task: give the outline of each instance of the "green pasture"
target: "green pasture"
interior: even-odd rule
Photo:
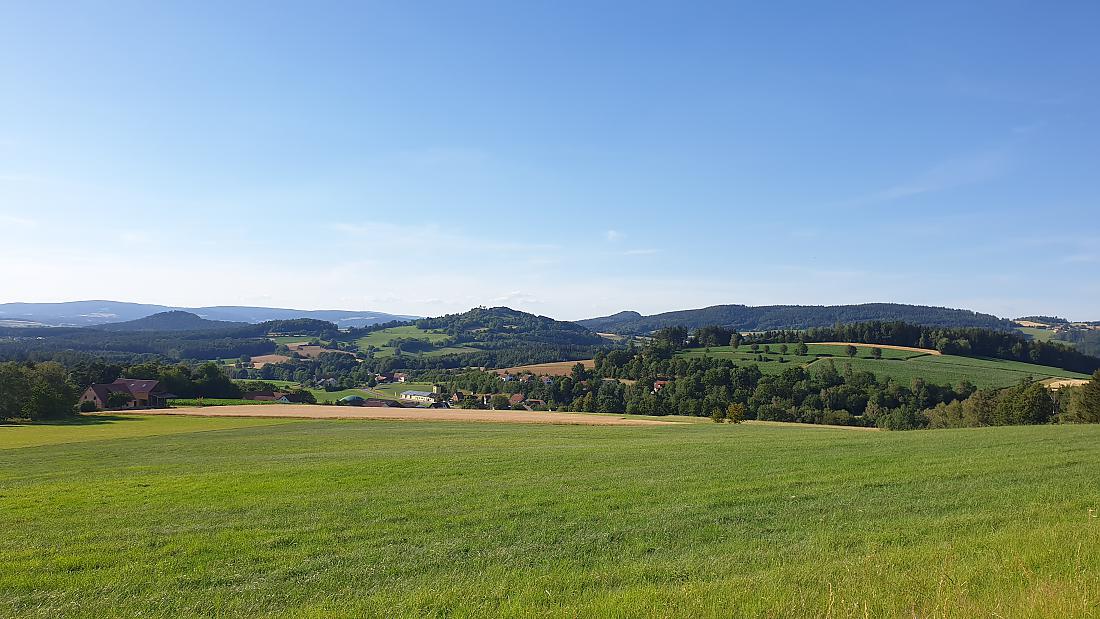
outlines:
[[[360,389],[349,389],[334,391],[326,391],[322,389],[315,389],[312,388],[308,389],[314,396],[317,403],[330,402],[335,402],[345,397],[354,395],[365,398],[372,397],[367,391]]]
[[[448,339],[448,335],[442,331],[426,330],[410,325],[373,331],[355,342],[364,353],[370,345],[380,349],[375,352],[375,357],[382,358],[393,356],[395,350],[386,344],[395,338],[406,338],[423,340],[436,345]],[[461,346],[457,347],[443,347],[421,353],[406,352],[402,354],[429,357],[441,356],[449,354],[457,354],[476,351],[477,349],[470,347]]]
[[[844,346],[808,344],[808,355],[779,354],[779,345],[771,344],[771,354],[764,354],[766,361],[755,361],[756,355],[746,345],[736,349],[729,347],[711,347],[709,354],[706,349],[693,349],[678,354],[690,357],[712,356],[728,359],[738,365],[757,364],[765,374],[776,374],[793,365],[806,365],[811,368],[832,359],[838,370],[843,371],[849,364],[855,370],[872,372],[883,379],[889,377],[907,385],[916,377],[935,384],[956,384],[965,379],[979,387],[985,388],[1010,386],[1029,376],[1038,379],[1054,377],[1075,378],[1089,378],[1085,375],[1052,367],[1013,361],[965,357],[950,355],[934,355],[911,351],[882,349],[882,359],[872,359],[870,353],[871,345],[857,345],[858,355],[854,358],[847,357]],[[788,349],[793,352],[798,344],[792,344]],[[779,362],[780,355],[786,362]]]
[[[734,617],[1087,617],[1100,610],[1100,426],[1030,426],[890,433],[802,426],[686,424],[651,427],[549,426],[467,423],[242,419],[109,416],[88,425],[0,426],[0,617]]]

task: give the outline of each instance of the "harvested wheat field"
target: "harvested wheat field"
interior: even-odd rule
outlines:
[[[186,407],[142,411],[136,414],[151,415],[182,415],[187,416],[333,419],[417,420],[422,421],[453,421],[574,425],[625,426],[679,425],[679,422],[590,414],[501,410],[437,409],[303,405],[239,405],[231,406]]]
[[[563,376],[569,375],[576,364],[580,363],[587,369],[594,369],[594,360],[589,359],[578,361],[566,361],[527,365],[495,370],[499,374],[509,373],[510,374],[521,374],[528,373],[536,375]]]
[[[1057,378],[1053,378],[1042,381],[1050,390],[1057,390],[1064,387],[1077,387],[1082,386],[1088,383],[1089,379]]]
[[[268,355],[256,356],[251,358],[252,367],[256,369],[262,368],[265,364],[272,363],[281,363],[289,361],[291,358],[285,355],[273,354]]]

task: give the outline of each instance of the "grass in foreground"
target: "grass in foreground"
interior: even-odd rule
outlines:
[[[740,616],[1087,616],[1100,609],[1100,521],[1088,511],[1100,509],[1100,426],[1049,426],[895,433],[792,427],[694,424],[652,428],[622,428],[424,423],[151,418],[110,422],[117,433],[82,443],[3,448],[59,440],[55,426],[0,427],[0,615],[29,617],[176,616]]]

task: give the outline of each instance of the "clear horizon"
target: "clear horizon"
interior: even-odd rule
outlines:
[[[512,4],[335,5],[321,12],[304,5],[245,3],[214,9],[182,3],[75,5],[44,3],[0,8],[0,150],[0,303],[106,299],[189,307],[233,305],[354,310],[432,316],[495,304],[571,321],[632,310],[647,314],[717,305],[832,305],[883,302],[956,307],[1008,318],[1046,313],[1076,320],[1100,320],[1100,225],[1098,69],[1100,5],[1078,1],[1060,5],[934,2],[911,6],[698,5]]]

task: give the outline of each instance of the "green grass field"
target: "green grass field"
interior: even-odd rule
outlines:
[[[93,425],[2,426],[0,436],[0,617],[329,617],[397,616],[704,617],[755,616],[788,617],[1084,617],[1100,609],[1100,426],[1040,426],[892,433],[794,426],[687,424],[664,427],[600,427],[115,416]]]
[[[278,344],[287,344],[306,343],[318,338],[312,336],[275,336],[267,338]]]
[[[409,338],[423,340],[436,344],[447,340],[449,336],[444,332],[424,330],[411,325],[406,325],[372,332],[356,341],[361,351],[366,351],[369,345],[381,349],[375,352],[375,357],[382,358],[393,356],[394,349],[385,345],[390,341],[396,338]],[[477,351],[477,349],[469,347],[444,347],[422,353],[403,353],[419,356],[431,357]]]
[[[849,364],[858,370],[871,371],[881,376],[889,376],[907,385],[915,378],[921,378],[928,382],[938,384],[955,384],[966,378],[980,388],[999,388],[1015,385],[1025,378],[1042,379],[1055,377],[1072,378],[1090,378],[1086,375],[1060,369],[1012,361],[943,355],[939,356],[927,356],[904,361],[879,361],[859,359],[854,360],[840,359],[834,361],[841,371]]]
[[[1052,340],[1055,334],[1055,332],[1051,329],[1046,329],[1034,327],[1017,327],[1018,330],[1030,336],[1034,339],[1040,341],[1047,342]]]
[[[348,396],[355,395],[365,398],[372,397],[365,390],[359,389],[348,389],[329,392],[322,389],[312,389],[308,389],[315,397],[317,403],[328,402],[334,402]]]
[[[818,355],[829,355],[841,372],[848,364],[858,371],[870,371],[882,378],[891,377],[907,385],[916,377],[937,384],[955,384],[965,379],[982,388],[995,388],[1011,386],[1028,376],[1038,379],[1055,377],[1072,378],[1089,378],[1085,375],[1056,368],[1012,361],[943,355],[939,356],[909,351],[882,349],[882,359],[877,360],[870,358],[870,346],[857,346],[858,353],[855,359],[848,359],[843,346],[808,344],[808,356],[785,355],[786,363],[778,363],[778,345],[771,345],[772,354],[766,355],[770,361],[757,362],[753,353],[745,345],[736,350],[729,347],[715,347],[710,349],[710,355],[730,360],[739,365],[756,363],[765,374],[777,374],[794,364],[818,364],[826,362]],[[704,356],[708,354],[704,349],[694,349],[679,354],[691,357]]]

